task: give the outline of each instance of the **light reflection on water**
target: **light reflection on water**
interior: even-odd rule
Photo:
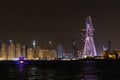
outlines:
[[[9,66],[9,68],[5,67],[6,68],[1,69],[0,76],[0,80],[120,80],[120,72],[116,69],[112,70],[115,72],[111,72],[110,69],[113,69],[113,67],[109,67],[108,69],[109,64],[98,63],[95,61],[87,61],[83,62],[76,66],[72,64],[73,65],[66,65],[68,66],[64,65],[58,65],[58,67],[50,67],[49,65],[45,66],[37,65],[26,65],[23,67],[13,66]],[[107,71],[108,70],[110,71]]]
[[[93,62],[89,61],[86,61],[84,64],[84,66],[87,66],[83,68],[84,78],[83,80],[98,80],[97,69],[96,62],[92,61]]]
[[[92,70],[95,68],[93,63],[85,62],[86,63],[82,63],[84,64],[80,66],[80,70],[79,67],[75,67],[74,65],[68,66],[63,65],[63,66],[55,68],[57,67],[54,67],[54,68],[47,66],[49,67],[43,67],[36,65],[24,65],[26,66],[20,65],[18,66],[18,70],[17,67],[10,67],[8,71],[9,75],[9,79],[14,80],[16,80],[16,78],[19,80],[97,80],[97,78],[95,74],[93,73],[96,71]],[[82,67],[82,66],[86,66],[87,67]]]

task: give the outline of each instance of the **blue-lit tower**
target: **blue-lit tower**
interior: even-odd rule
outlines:
[[[57,55],[58,59],[62,59],[63,58],[64,50],[61,44],[58,44],[57,49]]]
[[[92,20],[90,16],[89,15],[86,19],[86,29],[84,30],[85,32],[85,38],[84,43],[85,41],[83,52],[82,58],[91,57],[97,56],[95,45],[93,37],[93,31],[94,29],[92,24]]]

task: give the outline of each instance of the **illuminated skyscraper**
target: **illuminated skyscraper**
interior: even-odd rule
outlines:
[[[21,55],[22,57],[21,50],[21,45],[22,44],[18,43],[16,45],[16,58],[20,57]]]
[[[83,41],[85,41],[83,53],[82,58],[91,57],[97,56],[96,51],[96,50],[93,37],[93,31],[94,29],[92,24],[92,20],[90,16],[88,16],[86,20],[86,24],[85,35],[85,40]]]
[[[8,58],[9,60],[13,60],[15,57],[15,48],[14,44],[12,40],[10,40],[10,44],[8,48]]]
[[[34,56],[35,59],[39,59],[40,58],[39,54],[40,50],[40,46],[37,46],[35,51]]]
[[[58,59],[59,59],[63,58],[64,52],[64,50],[61,44],[58,44],[57,51],[58,57],[57,55]]]
[[[37,41],[33,40],[33,47],[35,50],[36,46],[36,42]]]
[[[31,48],[27,48],[27,58],[28,60],[32,60],[34,58],[33,55],[33,49]]]
[[[5,43],[1,43],[1,57],[3,60],[7,59],[7,51],[6,44]]]
[[[27,54],[27,50],[25,45],[23,45],[22,48],[22,56],[27,57],[26,54]]]
[[[36,58],[36,42],[37,41],[33,40],[33,57]]]

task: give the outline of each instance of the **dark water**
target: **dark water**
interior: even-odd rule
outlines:
[[[15,62],[0,62],[0,80],[120,80],[120,61],[104,60],[83,60],[79,61],[42,61],[30,61],[26,63],[28,64],[22,65],[15,64]]]

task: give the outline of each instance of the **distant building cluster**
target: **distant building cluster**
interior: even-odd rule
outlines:
[[[103,51],[101,54],[101,59],[120,59],[120,51],[118,50],[114,50],[112,51]]]
[[[107,43],[104,47],[103,45],[103,50],[101,54],[101,59],[120,59],[120,50],[117,50],[111,49],[111,41],[109,39]]]
[[[14,43],[11,39],[9,43],[9,44],[4,43],[6,42],[1,42],[0,53],[0,60],[18,60],[20,56],[21,57],[25,57],[26,60],[50,60],[65,59],[69,59],[78,58],[79,55],[80,57],[79,53],[80,53],[78,49],[77,51],[74,45],[73,52],[69,53],[65,53],[65,51],[62,46],[61,44],[58,44],[56,48],[53,48],[53,45],[51,41],[48,42],[47,48],[46,49],[45,45],[36,45],[36,41],[34,39],[32,46],[33,47],[28,47],[24,45],[22,45],[19,43]]]
[[[38,59],[44,60],[42,59],[52,60],[56,58],[57,58],[57,51],[53,49],[48,48],[50,49],[43,49],[39,46],[37,46],[35,45],[35,41],[33,41],[33,47],[31,47],[31,48],[24,45],[22,45],[19,43],[14,44],[12,40],[10,40],[10,44],[9,45],[4,42],[1,43],[0,54],[0,59],[3,60],[16,60],[21,56],[25,57],[27,60],[37,60],[35,59],[39,60]]]

